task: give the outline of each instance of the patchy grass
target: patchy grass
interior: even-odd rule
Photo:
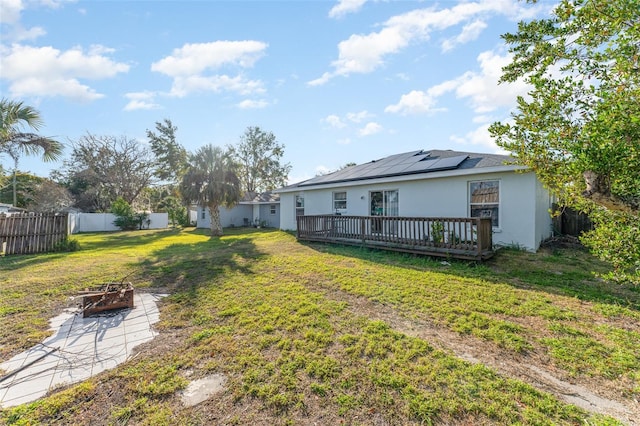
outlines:
[[[137,289],[157,289],[172,294],[162,301],[158,338],[142,346],[137,357],[117,368],[36,402],[0,412],[0,421],[10,424],[62,423],[123,424],[290,424],[294,423],[401,424],[617,424],[612,419],[590,415],[524,383],[500,375],[483,365],[471,364],[433,347],[428,341],[408,336],[327,294],[343,294],[391,307],[404,317],[428,320],[461,334],[473,336],[514,354],[543,353],[557,369],[575,377],[621,382],[622,392],[632,398],[640,396],[640,354],[639,299],[637,289],[614,286],[594,278],[592,271],[605,269],[584,252],[560,250],[536,254],[505,250],[488,263],[442,262],[425,258],[355,248],[299,244],[290,234],[276,231],[234,229],[222,238],[210,238],[200,231],[151,231],[78,235],[81,251],[47,255],[0,258],[0,320],[0,359],[7,359],[47,335],[47,318],[73,302],[68,297],[83,288],[121,279],[132,281]],[[183,408],[177,395],[190,379],[215,372],[228,375],[227,390],[216,400],[194,408]]]

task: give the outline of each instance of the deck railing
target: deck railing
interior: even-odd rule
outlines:
[[[446,256],[465,259],[482,260],[492,256],[492,224],[489,218],[446,218],[370,216],[309,215],[297,217],[297,235],[299,240],[331,242],[438,256]]]

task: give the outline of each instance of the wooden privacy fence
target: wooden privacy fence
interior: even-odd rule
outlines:
[[[579,237],[585,232],[593,230],[594,226],[587,214],[575,210],[568,207],[565,207],[554,204],[553,206],[553,210],[556,214],[553,218],[553,227],[555,232],[561,235],[569,235]]]
[[[43,213],[29,214],[0,215],[0,254],[31,254],[52,251],[56,245],[65,240],[68,235],[68,214]]]
[[[474,260],[483,260],[492,256],[492,224],[490,218],[437,218],[415,217],[314,215],[313,216],[297,216],[297,235],[299,240],[341,243],[389,250]]]

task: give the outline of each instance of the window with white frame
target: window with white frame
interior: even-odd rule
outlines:
[[[500,180],[488,180],[486,181],[474,181],[469,183],[470,217],[491,218],[493,227],[498,228],[500,224],[499,220],[500,200]]]
[[[276,215],[276,206],[275,204],[271,204],[270,207],[270,215]]]
[[[333,195],[333,211],[337,213],[338,212],[342,212],[346,211],[347,207],[347,193],[343,191],[341,192],[334,192]]]
[[[201,218],[204,219],[206,218],[206,210],[203,206],[201,214]]]

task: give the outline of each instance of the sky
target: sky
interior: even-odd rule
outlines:
[[[45,124],[36,133],[65,143],[65,157],[69,156],[71,144],[87,134],[133,139],[147,144],[146,130],[155,130],[155,123],[168,119],[177,127],[176,140],[191,153],[208,143],[218,146],[237,145],[247,128],[253,125],[273,134],[286,151],[281,162],[291,164],[289,184],[335,170],[348,163],[363,163],[393,154],[423,149],[447,149],[473,152],[502,153],[486,131],[492,122],[508,120],[519,96],[527,93],[526,83],[498,84],[502,69],[511,58],[500,34],[517,31],[517,22],[548,16],[554,3],[545,0],[532,5],[519,0],[423,1],[370,0],[128,1],[1,0],[0,5],[0,96],[37,108]],[[62,161],[44,163],[36,157],[21,157],[19,169],[44,177],[64,166]],[[7,157],[0,157],[4,169],[11,169],[14,163]]]

